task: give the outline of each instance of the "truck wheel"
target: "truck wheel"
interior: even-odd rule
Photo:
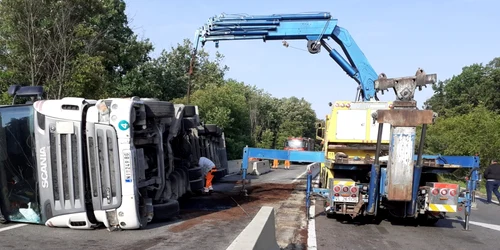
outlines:
[[[176,172],[180,175],[180,180],[178,180],[178,181],[180,185],[181,190],[179,192],[182,194],[179,196],[183,196],[186,192],[188,188],[186,187],[189,185],[187,181],[188,179],[188,174],[186,170],[185,172],[185,169],[181,167],[182,168],[176,168]]]
[[[201,167],[197,167],[195,168],[189,169],[189,178],[190,182],[192,180],[197,180],[201,178],[202,176],[202,171]]]
[[[194,128],[196,128],[198,124],[197,125],[196,118],[192,117],[187,117],[189,118],[184,118],[183,121],[184,129],[187,130]]]
[[[226,175],[225,173],[227,172],[223,171],[226,169],[218,169],[214,174],[214,180],[218,180],[224,177]]]
[[[207,133],[206,129],[202,126],[198,127],[197,126],[198,134],[199,135],[201,136],[202,135],[208,134]]]
[[[146,117],[149,118],[161,118],[174,117],[175,115],[175,109],[173,104],[169,102],[163,101],[144,101],[146,113]]]
[[[434,226],[439,220],[439,218],[432,217],[428,215],[424,214],[423,215],[419,215],[417,219],[420,226]]]
[[[217,130],[216,135],[218,136],[222,136],[222,128],[221,128],[217,126]]]
[[[205,127],[206,132],[208,132],[210,134],[216,134],[217,132],[217,125],[213,124],[206,124]]]
[[[191,190],[194,192],[202,190],[204,186],[204,180],[201,178],[197,180],[190,181]]]
[[[153,210],[154,214],[153,219],[155,221],[167,220],[179,215],[180,209],[179,202],[176,200],[168,200],[166,203],[153,205]]]
[[[194,117],[196,114],[196,109],[194,105],[187,105],[185,106],[184,107],[184,112],[183,116],[186,117]]]
[[[172,194],[171,199],[177,200],[181,195],[180,192],[180,179],[179,176],[181,175],[176,172],[174,170],[170,175],[171,189],[172,187]]]

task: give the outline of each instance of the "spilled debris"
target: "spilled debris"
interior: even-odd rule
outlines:
[[[275,184],[267,183],[248,187],[248,197],[241,196],[236,193],[213,193],[212,195],[184,203],[179,217],[182,221],[177,224],[170,227],[168,231],[174,233],[181,233],[194,228],[206,228],[207,224],[211,227],[223,226],[234,221],[244,221],[247,225],[258,212],[262,206],[270,206],[275,208],[276,216],[276,235],[278,243],[282,249],[306,249],[307,235],[307,226],[304,203],[305,193],[304,194],[305,186],[297,183],[287,184]]]

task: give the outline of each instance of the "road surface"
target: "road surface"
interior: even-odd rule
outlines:
[[[409,225],[393,225],[387,221],[383,221],[378,225],[371,224],[366,225],[344,224],[334,219],[330,219],[321,213],[322,203],[318,201],[315,207],[316,212],[315,225],[317,250],[342,249],[436,249],[500,249],[500,205],[489,205],[484,204],[484,199],[477,199],[477,210],[473,210],[470,219],[471,222],[470,231],[463,231],[463,213],[459,213],[455,216],[439,221],[435,226],[429,227],[417,227]]]
[[[60,228],[51,228],[39,225],[13,224],[0,225],[0,249],[84,249],[96,247],[104,247],[108,249],[138,249],[142,250],[151,249],[158,249],[181,250],[208,248],[215,250],[226,249],[251,220],[263,204],[277,204],[288,197],[293,190],[285,185],[306,180],[304,173],[307,165],[292,165],[290,170],[277,169],[258,177],[250,176],[251,181],[250,188],[261,186],[250,193],[251,201],[242,201],[234,196],[237,201],[241,203],[241,208],[237,206],[231,198],[223,194],[213,194],[212,196],[198,197],[191,200],[184,205],[180,218],[173,221],[150,224],[143,230],[112,232],[102,229],[83,231]],[[214,185],[215,190],[228,192],[237,188],[235,182],[241,178],[240,174],[226,177]],[[293,235],[293,232],[284,231],[283,237]],[[275,186],[269,186],[272,182]],[[295,210],[299,211],[298,206]]]

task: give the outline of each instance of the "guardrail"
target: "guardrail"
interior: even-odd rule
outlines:
[[[249,166],[250,166],[247,170],[247,174],[250,175],[260,175],[271,171],[271,168],[269,160],[262,160],[258,161],[250,160],[249,162]],[[242,161],[243,160],[240,159],[236,160],[232,160],[228,161],[228,174],[242,174]]]
[[[240,172],[241,171],[242,159],[237,159],[239,160],[228,160],[228,174],[236,174]]]
[[[280,248],[277,242],[276,235],[275,217],[274,208],[267,206],[263,206],[252,220],[247,226],[237,237],[226,250],[279,250]]]

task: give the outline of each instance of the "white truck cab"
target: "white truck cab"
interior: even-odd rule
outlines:
[[[201,169],[196,165],[200,156],[209,157],[223,169],[227,164],[223,131],[215,125],[204,125],[199,122],[198,107],[142,98],[113,98],[98,100],[70,97],[57,100],[39,100],[31,104],[0,107],[0,119],[5,121],[0,128],[0,150],[4,151],[0,156],[0,164],[7,166],[0,169],[0,210],[3,220],[41,224],[52,227],[65,227],[77,229],[90,229],[103,225],[109,229],[137,229],[145,227],[151,220],[168,218],[177,215],[179,211],[178,199],[187,193],[200,191],[204,185]],[[26,172],[24,176],[16,175],[6,164],[18,158],[23,162],[19,168]],[[26,144],[20,151],[15,145],[20,141]],[[13,192],[20,195],[15,197],[9,194]],[[6,135],[9,129],[12,136]]]

